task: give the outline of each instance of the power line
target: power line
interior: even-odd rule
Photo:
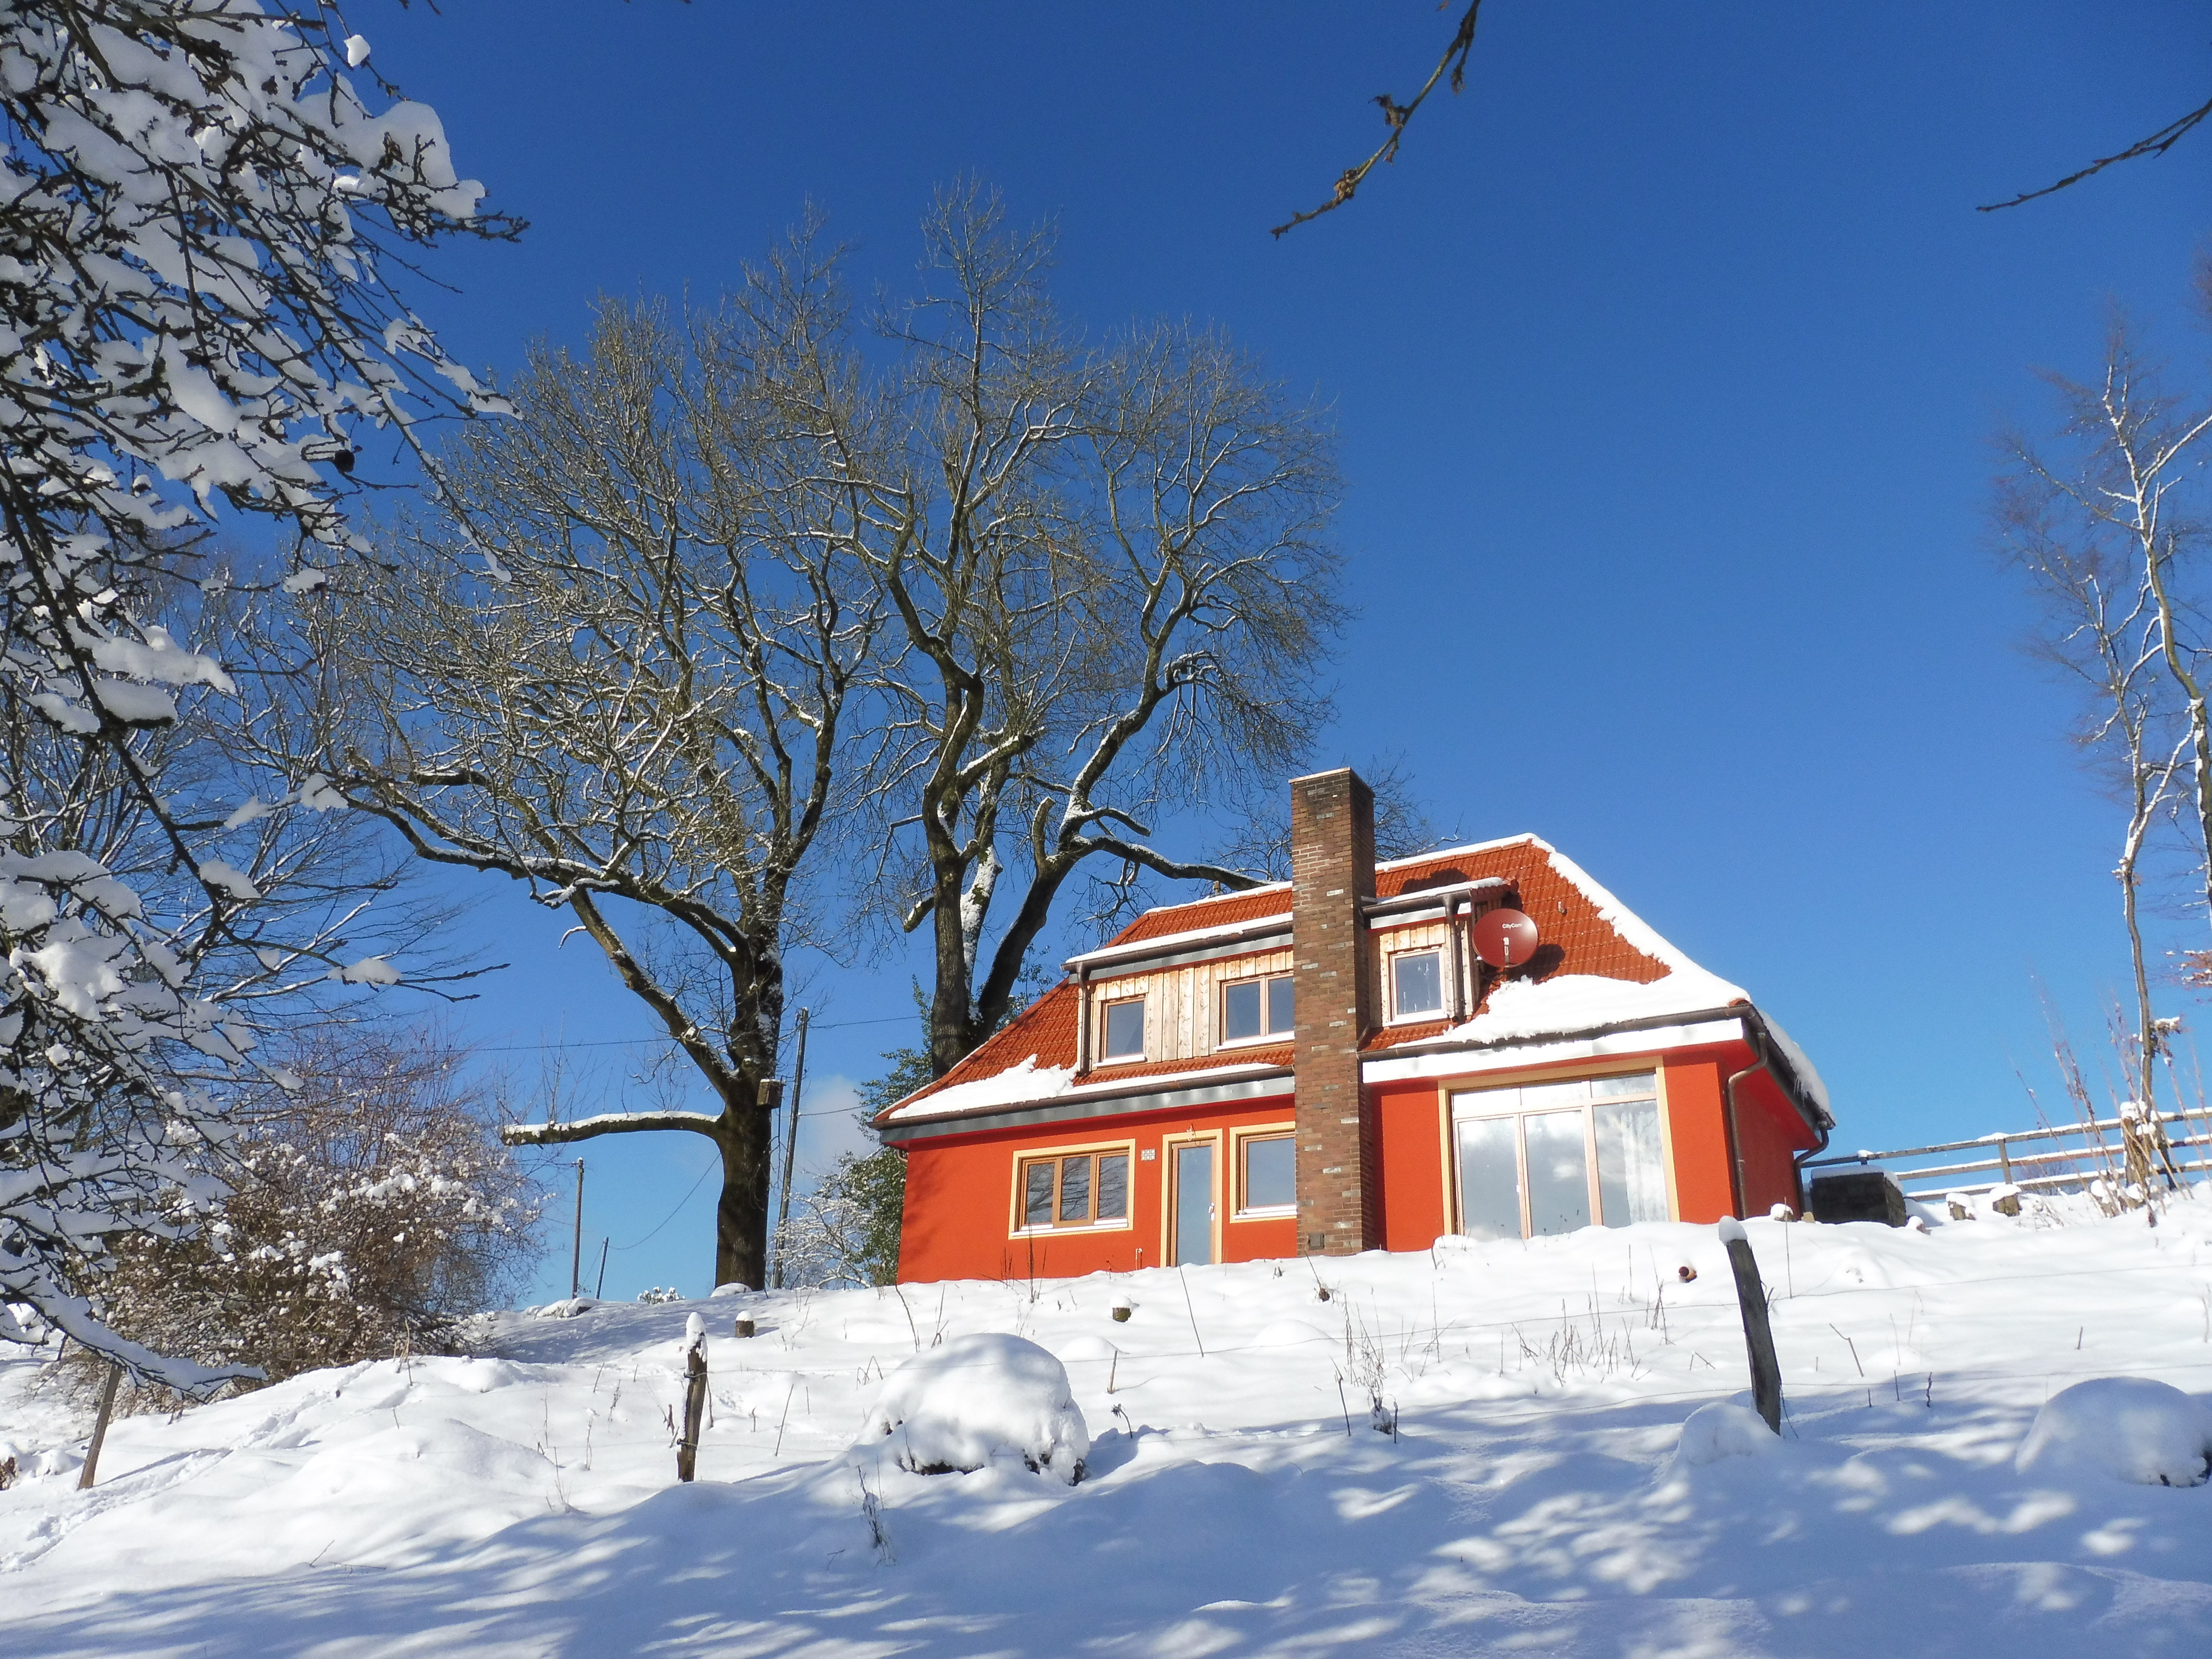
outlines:
[[[637,1045],[669,1042],[674,1040],[664,1035],[621,1039],[602,1039],[532,1042],[496,1045],[474,1045],[471,1050],[474,1053],[532,1052],[546,1050]],[[913,1018],[911,1014],[836,1022],[815,1022],[811,1028],[817,1030],[842,1029],[906,1022]]]

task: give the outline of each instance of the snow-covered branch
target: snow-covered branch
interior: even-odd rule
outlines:
[[[308,0],[272,13],[250,0],[21,0],[0,12],[0,115],[9,140],[0,209],[0,393],[9,437],[0,470],[0,710],[17,761],[0,804],[0,1290],[145,1375],[190,1389],[205,1376],[101,1334],[98,1289],[110,1239],[161,1221],[170,1200],[213,1198],[191,1156],[226,1134],[222,1079],[241,1071],[257,1034],[228,965],[264,950],[277,963],[338,951],[342,939],[274,938],[272,884],[303,866],[264,841],[262,859],[242,863],[223,838],[248,836],[254,816],[191,810],[196,752],[174,734],[210,702],[239,696],[219,637],[185,645],[158,618],[199,575],[199,543],[225,510],[277,517],[331,560],[361,544],[346,520],[359,434],[387,428],[409,444],[424,416],[499,408],[442,350],[386,276],[400,246],[515,228],[481,212],[482,187],[458,175],[435,112],[408,101],[374,108],[354,83],[336,7]],[[128,821],[139,858],[124,868],[93,856],[87,827]],[[303,782],[286,811],[314,813]]]
[[[668,1130],[686,1130],[715,1138],[720,1133],[721,1121],[719,1115],[677,1110],[603,1114],[573,1120],[531,1125],[518,1124],[501,1126],[501,1139],[508,1146],[544,1146],[565,1144],[614,1133]]]

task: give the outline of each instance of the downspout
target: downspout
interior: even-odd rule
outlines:
[[[1752,1020],[1745,1019],[1742,1024],[1747,1041],[1753,1049],[1753,1063],[1727,1079],[1723,1086],[1723,1125],[1731,1184],[1732,1212],[1740,1218],[1744,1218],[1745,1175],[1739,1130],[1738,1086],[1753,1075],[1765,1070],[1772,1077],[1763,1036]]]
[[[1091,999],[1088,980],[1089,970],[1087,963],[1077,969],[1078,1006],[1077,1061],[1076,1074],[1078,1078],[1085,1077],[1091,1068]]]
[[[1744,1172],[1738,1129],[1738,1086],[1757,1073],[1764,1071],[1788,1098],[1796,1098],[1773,1066],[1773,1057],[1761,1020],[1748,1009],[1742,1025],[1754,1055],[1753,1063],[1727,1079],[1724,1086],[1724,1132],[1728,1145],[1733,1197],[1740,1215],[1744,1199]],[[1804,1206],[1803,1164],[1825,1152],[1830,1143],[1833,1125],[1822,1123],[1800,1109],[1816,1137],[1816,1145],[1792,1158],[1794,1208],[1802,1215]]]
[[[1464,963],[1463,934],[1460,919],[1460,896],[1455,894],[1448,900],[1446,919],[1449,946],[1450,993],[1449,1005],[1452,1022],[1456,1025],[1467,1019],[1466,995],[1463,985]]]

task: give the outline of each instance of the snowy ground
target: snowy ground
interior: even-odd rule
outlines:
[[[1726,1259],[1712,1229],[1660,1225],[1414,1255],[926,1288],[763,1296],[491,1321],[483,1356],[322,1372],[181,1417],[127,1420],[111,1432],[94,1492],[74,1490],[82,1426],[29,1395],[31,1364],[0,1368],[0,1432],[49,1471],[0,1496],[0,1645],[9,1656],[245,1654],[1213,1655],[1379,1653],[1618,1656],[2212,1654],[2212,1489],[2134,1486],[2094,1473],[2016,1474],[2014,1455],[2045,1399],[2080,1378],[2126,1373],[2212,1390],[2212,1195],[2142,1219],[2030,1228],[1993,1218],[1918,1231],[1755,1222],[1748,1231],[1771,1286],[1790,1414],[1784,1442],[1698,1465],[1677,1455],[1684,1420],[1701,1403],[1745,1397],[1746,1362]],[[969,1475],[918,1476],[850,1443],[891,1369],[942,1339],[988,1331],[1028,1336],[1064,1360],[1094,1443],[1079,1486],[1006,1462]],[[684,1322],[709,1321],[713,1416],[693,1487],[675,1485],[671,1432]],[[1396,1435],[1372,1427],[1367,1380],[1376,1377]],[[751,1340],[727,1335],[739,1310],[759,1322]],[[1687,1439],[1715,1452],[1739,1440],[1705,1431]]]

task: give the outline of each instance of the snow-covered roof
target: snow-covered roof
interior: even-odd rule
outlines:
[[[1666,1018],[1750,1006],[1747,992],[1698,965],[1563,854],[1534,835],[1523,834],[1377,864],[1375,896],[1383,901],[1502,879],[1539,927],[1541,941],[1528,968],[1491,987],[1471,1018],[1391,1025],[1370,1033],[1363,1047],[1370,1058],[1399,1052],[1440,1060],[1455,1048],[1495,1054],[1498,1045],[1530,1044]],[[885,1110],[878,1122],[935,1121],[1155,1090],[1166,1092],[1289,1069],[1291,1043],[1222,1053],[1102,1066],[1078,1079],[1078,988],[1058,986],[941,1079]],[[1071,958],[1071,965],[1095,968],[1267,932],[1290,921],[1291,887],[1279,884],[1147,910],[1105,945]],[[1826,1114],[1826,1093],[1812,1065],[1779,1029],[1765,1021],[1784,1063],[1796,1073],[1810,1103]]]

